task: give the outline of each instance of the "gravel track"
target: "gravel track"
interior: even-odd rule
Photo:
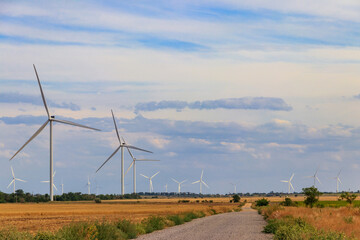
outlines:
[[[250,208],[250,204],[246,204],[241,212],[235,212],[220,214],[194,220],[188,223],[181,225],[172,227],[141,236],[136,239],[145,240],[199,240],[203,239],[208,240],[221,240],[225,239],[234,240],[263,240],[272,239],[272,235],[268,234],[262,233],[263,228],[266,223],[261,215],[260,215],[254,210]]]

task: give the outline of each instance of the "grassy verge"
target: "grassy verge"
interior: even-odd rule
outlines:
[[[277,240],[346,240],[355,239],[346,236],[342,233],[331,231],[326,231],[317,229],[302,218],[296,218],[292,216],[285,216],[279,217],[278,212],[285,208],[277,204],[267,206],[258,208],[258,212],[264,216],[268,223],[264,228],[264,232],[274,234],[274,239]]]
[[[152,216],[145,219],[139,223],[134,223],[124,219],[116,222],[108,222],[104,221],[100,222],[81,222],[73,223],[67,226],[65,226],[56,232],[47,232],[41,231],[33,235],[27,232],[22,232],[12,228],[0,230],[0,240],[4,239],[9,240],[96,240],[118,240],[133,239],[142,234],[150,233],[154,231],[181,224],[192,221],[194,219],[205,217],[207,215],[213,215],[218,213],[215,210],[210,208],[205,214],[203,211],[182,213],[177,215],[161,216]],[[239,211],[240,206],[234,209],[234,211]]]

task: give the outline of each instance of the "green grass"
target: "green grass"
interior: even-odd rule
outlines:
[[[340,200],[342,201],[318,201],[315,205],[314,207],[330,207],[337,208],[342,207],[349,206],[349,203],[345,202],[347,201]],[[353,207],[360,207],[360,200],[357,200],[353,202]],[[296,202],[297,206],[305,206],[304,202],[300,201]]]

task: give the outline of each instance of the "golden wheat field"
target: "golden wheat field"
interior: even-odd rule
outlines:
[[[235,208],[240,204],[230,204],[228,198],[218,201],[201,203],[196,203],[194,198],[190,203],[178,203],[178,199],[154,199],[134,201],[125,200],[109,201],[104,201],[98,204],[92,202],[40,203],[14,203],[0,204],[0,223],[2,228],[14,227],[21,231],[28,231],[33,233],[39,230],[54,231],[72,222],[83,221],[97,221],[95,220],[115,221],[119,219],[127,219],[135,222],[139,222],[146,217],[153,215],[164,215],[177,214],[194,211],[202,211],[206,214],[210,214],[211,208],[219,212],[227,212]]]

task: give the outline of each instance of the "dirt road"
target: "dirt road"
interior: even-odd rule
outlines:
[[[239,212],[235,212],[216,215],[194,220],[188,223],[181,225],[169,228],[149,234],[140,236],[138,239],[143,240],[169,240],[167,239],[176,240],[226,240],[263,240],[272,239],[271,235],[262,233],[263,228],[266,223],[260,215],[254,210],[250,208],[250,204],[248,204],[243,207],[243,211]]]

